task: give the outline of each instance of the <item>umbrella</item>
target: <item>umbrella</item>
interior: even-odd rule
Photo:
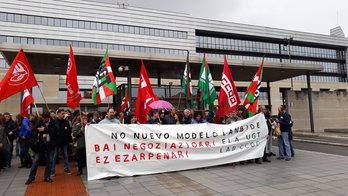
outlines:
[[[168,109],[173,108],[173,106],[170,102],[162,100],[158,100],[153,102],[149,105],[150,108],[155,109]]]

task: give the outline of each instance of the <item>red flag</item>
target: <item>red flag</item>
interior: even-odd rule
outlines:
[[[233,79],[232,74],[228,66],[228,64],[226,56],[224,58],[224,66],[222,75],[221,86],[220,92],[218,100],[218,116],[221,117],[225,116],[233,111],[235,111],[240,103],[241,102]]]
[[[66,76],[67,96],[67,106],[71,108],[71,109],[75,109],[79,104],[81,99],[82,99],[81,94],[80,94],[77,80],[77,76],[76,65],[74,56],[73,51],[71,45],[70,46],[70,53],[67,68]]]
[[[128,94],[126,93],[125,97],[122,99],[122,102],[120,106],[119,112],[126,112],[124,111],[129,110],[130,106]]]
[[[0,102],[5,99],[17,93],[38,85],[37,81],[32,70],[23,50],[24,49],[20,49],[20,50],[11,65],[11,66],[7,72],[0,85]]]
[[[139,83],[137,100],[136,101],[135,115],[137,116],[139,122],[144,124],[147,120],[147,114],[151,109],[149,106],[153,101],[158,100],[153,91],[143,62],[143,60],[141,60],[141,66]]]
[[[263,73],[263,67],[264,59],[262,59],[262,61],[258,70],[255,75],[253,80],[249,86],[245,94],[245,99],[243,105],[248,109],[249,113],[249,117],[254,116],[252,115],[256,114],[258,102],[258,96],[259,98],[261,84]]]
[[[23,92],[22,104],[21,111],[22,116],[26,116],[28,113],[28,109],[30,105],[34,103],[34,99],[32,95],[30,90],[29,89],[25,89]]]

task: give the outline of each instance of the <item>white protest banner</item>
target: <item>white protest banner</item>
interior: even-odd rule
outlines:
[[[110,176],[128,176],[158,173],[190,169],[218,165],[252,159],[259,158],[263,156],[267,138],[268,130],[265,118],[263,114],[258,114],[251,118],[226,125],[213,124],[171,125],[152,125],[140,124],[125,125],[119,124],[105,124],[87,125],[86,130],[86,146],[87,158],[88,180],[100,179]]]

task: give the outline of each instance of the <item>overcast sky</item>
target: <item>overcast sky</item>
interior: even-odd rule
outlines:
[[[117,0],[116,2],[129,4],[131,6],[141,7],[187,13],[193,16],[241,23],[265,26],[293,30],[295,30],[329,35],[330,29],[339,25],[341,26],[347,38],[348,36],[348,0]]]

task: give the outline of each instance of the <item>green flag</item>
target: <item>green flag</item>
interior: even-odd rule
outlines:
[[[198,85],[198,87],[202,93],[202,97],[201,98],[203,102],[203,106],[205,109],[206,105],[209,105],[209,110],[212,111],[214,110],[214,102],[217,97],[217,94],[214,85],[213,81],[208,64],[204,55],[203,59],[202,60],[202,65],[200,71]]]
[[[184,90],[184,93],[186,97],[186,101],[187,101],[190,108],[192,109],[194,105],[194,97],[192,91],[191,73],[190,69],[189,60],[189,52],[187,52],[187,59],[183,76],[182,81],[182,86]]]

